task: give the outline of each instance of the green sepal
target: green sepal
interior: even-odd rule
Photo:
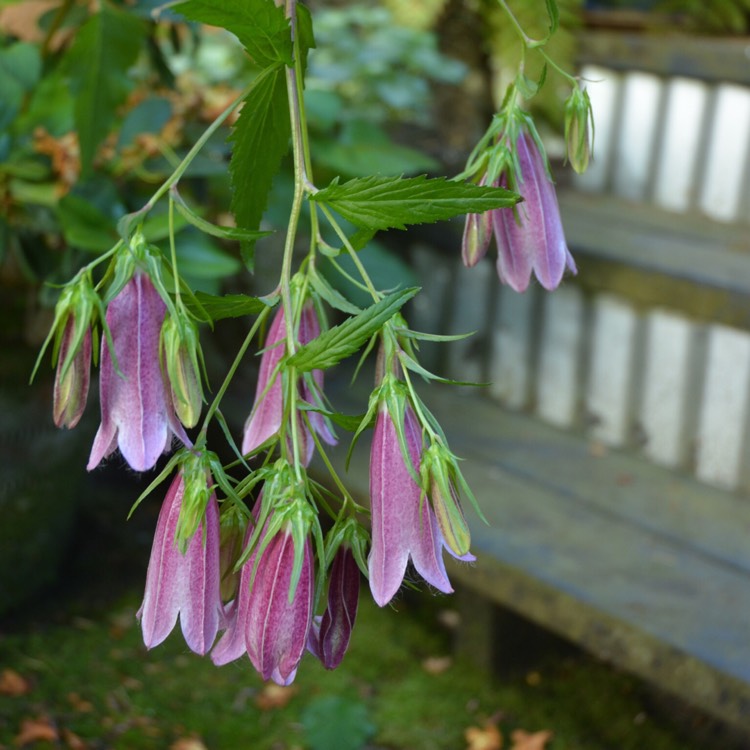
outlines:
[[[273,231],[264,231],[244,229],[239,227],[225,227],[214,224],[204,219],[197,214],[187,205],[173,186],[171,193],[176,208],[186,221],[204,233],[224,240],[239,241],[253,241],[271,235]]]

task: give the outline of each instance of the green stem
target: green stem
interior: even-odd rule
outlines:
[[[44,37],[41,48],[41,54],[42,58],[47,58],[50,52],[50,48],[53,37],[72,8],[75,4],[75,0],[64,0],[56,12]]]
[[[291,295],[292,266],[296,236],[307,184],[307,175],[305,162],[302,107],[300,100],[300,76],[298,72],[300,52],[299,43],[296,32],[296,0],[286,0],[286,12],[290,20],[294,49],[294,62],[292,67],[285,70],[292,139],[294,174],[294,190],[283,254],[280,285],[281,291],[281,298],[285,319],[287,354],[291,355],[297,350],[294,332],[294,312]],[[281,435],[282,450],[287,450],[287,443],[283,439],[284,425],[291,424],[292,464],[299,480],[302,481],[296,402],[297,396],[297,374],[295,368],[288,368],[288,389],[285,412],[289,415],[282,426]]]
[[[276,72],[277,66],[271,66],[258,75],[248,87],[222,111],[203,133],[167,180],[163,183],[146,204],[138,213],[146,213],[152,209],[163,195],[181,178],[192,162],[214,133],[234,110],[240,105],[253,89],[267,76]]]
[[[357,253],[352,246],[347,236],[338,223],[328,207],[323,203],[319,203],[320,207],[326,217],[333,228],[335,232],[346,248],[361,277],[373,299],[376,303],[380,298],[380,294],[374,286],[368,273]]]
[[[201,429],[201,433],[205,435],[209,424],[220,404],[250,344],[262,323],[269,313],[270,307],[260,313],[252,326],[238,352],[223,382],[211,404],[204,419]]]

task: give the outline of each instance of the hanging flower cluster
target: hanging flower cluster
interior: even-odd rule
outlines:
[[[268,0],[256,37],[243,26],[236,32],[262,69],[245,92],[222,113],[144,207],[119,221],[120,241],[81,270],[61,292],[49,340],[56,365],[53,417],[59,427],[75,428],[86,406],[92,364],[98,364],[101,417],[87,465],[89,472],[118,456],[137,473],[150,471],[174,449],[144,496],[170,478],[156,527],[139,618],[146,648],[158,646],[179,623],[188,648],[221,666],[246,656],[262,677],[288,686],[307,650],[330,670],[340,665],[352,636],[363,574],[378,605],[385,606],[417,575],[439,592],[452,592],[443,552],[460,561],[474,561],[463,504],[477,505],[439,424],[421,400],[411,378],[439,379],[418,363],[418,340],[436,337],[411,331],[400,309],[419,289],[377,290],[356,253],[377,230],[468,214],[463,253],[468,266],[483,257],[493,231],[499,246],[500,279],[522,292],[533,272],[547,289],[558,285],[566,266],[575,271],[562,231],[554,191],[532,122],[515,104],[507,104],[474,153],[462,180],[370,176],[318,189],[313,183],[301,92],[303,43],[297,35],[297,3],[287,0],[284,9]],[[230,298],[193,292],[180,274],[172,219],[176,208],[193,227],[228,241],[253,242],[266,234],[256,228],[218,227],[199,216],[178,196],[177,183],[203,144],[243,101],[237,143],[255,142],[260,132],[281,160],[288,136],[274,131],[288,119],[294,159],[295,188],[278,287],[266,297],[235,295]],[[325,394],[324,372],[359,351],[379,350],[374,386],[365,415],[356,419],[337,412]],[[204,413],[206,376],[198,326],[241,315],[255,318],[224,380]],[[339,443],[335,429],[351,430],[352,444],[371,428],[369,508],[353,499],[326,452]],[[242,430],[221,412],[222,400],[252,342],[260,348],[259,375]],[[335,259],[348,255],[360,277],[353,281],[373,299],[364,309],[347,298],[317,270],[321,255],[350,283],[354,278]],[[145,240],[144,217],[168,194],[170,224],[170,254]],[[253,162],[239,145],[231,163],[239,195],[249,181],[265,201],[273,176],[258,187]],[[177,7],[188,17],[234,27],[236,17],[217,4],[187,2]],[[209,424],[219,423],[237,459],[226,466],[206,444]],[[306,200],[310,222],[310,250],[298,268],[293,267],[298,222]],[[308,470],[316,454],[329,477],[323,484]],[[580,162],[586,161],[579,129],[571,128]],[[359,230],[349,237],[336,215],[344,217]],[[338,325],[328,326],[328,310],[344,318]],[[258,115],[249,125],[245,112]]]

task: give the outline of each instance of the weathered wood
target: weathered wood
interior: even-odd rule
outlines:
[[[578,61],[582,64],[595,64],[626,71],[637,70],[664,76],[681,76],[712,82],[730,81],[750,86],[750,67],[748,63],[747,50],[749,42],[747,38],[689,37],[677,34],[670,36],[663,34],[654,35],[601,31],[596,31],[579,35]]]
[[[652,206],[627,202],[613,196],[584,194],[564,189],[559,195],[567,240],[578,264],[579,272],[575,283],[592,292],[608,291],[626,297],[635,306],[645,311],[658,306],[681,312],[695,320],[711,321],[750,329],[750,308],[747,303],[750,290],[750,230],[747,225],[717,223],[699,216],[670,214]]]

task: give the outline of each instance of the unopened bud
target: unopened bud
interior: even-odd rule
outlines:
[[[453,457],[438,444],[434,442],[425,453],[421,470],[426,476],[430,500],[442,535],[446,546],[456,557],[462,557],[469,553],[470,545],[470,534],[451,475]]]
[[[220,579],[221,599],[226,602],[234,598],[238,587],[240,574],[235,568],[237,562],[242,552],[246,529],[246,520],[238,513],[231,510],[222,515],[220,522]]]
[[[92,346],[90,330],[86,330],[83,341],[77,351],[73,352],[75,321],[71,316],[66,324],[61,343],[54,386],[53,415],[54,422],[57,427],[73,428],[77,425],[85,408],[89,387]],[[68,357],[72,352],[72,359],[68,363]]]
[[[475,213],[467,214],[462,243],[462,259],[465,267],[473,267],[487,254],[492,233],[492,215],[490,211],[479,214]]]
[[[568,158],[574,170],[580,174],[587,170],[591,152],[590,136],[593,129],[593,118],[590,99],[586,90],[576,87],[565,102],[565,136]]]
[[[200,418],[203,396],[199,364],[199,342],[197,330],[192,322],[184,319],[178,320],[170,315],[165,318],[161,334],[161,346],[171,390],[173,404],[177,417],[184,426],[189,428],[195,426]]]

